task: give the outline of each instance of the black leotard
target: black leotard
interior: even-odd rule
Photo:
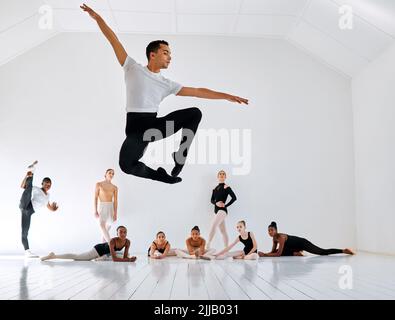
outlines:
[[[111,251],[110,250],[109,244],[106,242],[104,243],[98,244],[94,246],[94,247],[99,255],[100,257],[107,254],[110,254]],[[126,245],[127,241],[126,241],[124,246],[123,246],[120,248],[116,248],[116,243],[114,246],[114,250],[117,251],[121,251]]]
[[[283,250],[281,256],[293,256],[294,252],[306,251],[313,254],[320,255],[324,255],[339,254],[344,252],[340,249],[323,249],[315,245],[306,239],[297,236],[287,235],[287,240],[285,241]]]
[[[246,256],[247,255],[251,252],[251,251],[253,248],[253,241],[250,235],[250,232],[248,232],[248,237],[247,239],[243,239],[240,234],[239,238],[240,242],[242,242],[244,244],[244,248],[243,250]],[[257,250],[255,250],[254,253],[257,253]]]
[[[156,250],[162,254],[164,253],[168,244],[169,244],[168,241],[166,241],[165,246],[162,248],[158,248],[157,244],[156,244],[154,240],[153,243],[155,246]],[[150,254],[151,246],[148,250],[148,256],[150,256]]]
[[[216,213],[220,210],[224,210],[227,214],[227,207],[228,207],[238,199],[232,189],[228,186],[227,188],[224,187],[226,183],[221,183],[214,189],[213,190],[211,199],[211,203],[214,204],[214,212]],[[231,199],[223,208],[216,205],[216,202],[221,201],[225,203],[228,195],[230,195]]]

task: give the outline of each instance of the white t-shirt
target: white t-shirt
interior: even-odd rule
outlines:
[[[126,112],[158,112],[160,102],[170,94],[176,94],[181,90],[182,85],[167,78],[163,77],[161,73],[155,73],[150,71],[147,66],[143,66],[135,61],[132,57],[127,56],[123,68],[125,73],[126,93]]]
[[[49,193],[45,194],[43,190],[41,188],[34,186],[33,185],[32,192],[32,196],[31,200],[34,211],[36,211],[45,206],[46,207],[49,202]]]

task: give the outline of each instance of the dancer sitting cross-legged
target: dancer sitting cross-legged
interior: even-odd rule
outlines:
[[[306,251],[313,254],[320,255],[347,254],[352,255],[355,253],[350,249],[323,249],[315,245],[306,239],[295,236],[287,235],[289,234],[278,233],[277,225],[276,222],[272,222],[268,227],[268,231],[269,235],[273,238],[273,244],[272,251],[268,253],[259,252],[259,257],[268,257],[291,256],[303,256],[302,251]]]
[[[194,259],[198,259],[211,260],[213,257],[214,249],[207,250],[205,247],[206,243],[205,239],[200,236],[200,230],[198,226],[194,226],[191,231],[190,237],[186,239],[186,244],[187,250],[177,249],[175,250],[178,257],[183,258]]]
[[[52,252],[48,255],[40,258],[43,261],[54,259],[68,259],[78,261],[88,261],[95,260],[110,254],[114,262],[133,262],[136,260],[136,256],[129,257],[130,241],[127,237],[127,229],[123,226],[119,226],[117,229],[117,237],[111,239],[110,243],[106,242],[95,245],[90,251],[78,254],[71,253],[65,254],[56,254]],[[124,249],[124,253],[122,258],[117,256],[117,251],[122,251],[120,250]]]
[[[239,236],[235,240],[235,241],[221,251],[215,254],[217,259],[224,259],[228,257],[232,257],[234,259],[255,260],[258,258],[257,249],[257,243],[254,234],[246,231],[246,225],[245,221],[239,221],[236,226],[239,233]],[[244,249],[237,251],[229,252],[235,245],[239,243],[240,241],[244,245]]]

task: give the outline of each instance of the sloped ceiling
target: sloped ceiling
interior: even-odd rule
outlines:
[[[314,56],[324,63],[351,77],[379,55],[395,42],[395,0],[149,0],[86,0],[85,2],[100,13],[114,30],[119,33],[181,34],[220,35],[244,37],[260,37],[284,39]],[[93,20],[80,10],[79,5],[83,2],[76,0],[0,0],[0,66],[5,63],[61,32],[100,32]],[[343,30],[338,26],[341,15],[339,8],[344,5],[352,6],[353,12],[353,29]],[[53,29],[39,29],[39,22],[44,13],[38,11],[44,4],[53,10]]]

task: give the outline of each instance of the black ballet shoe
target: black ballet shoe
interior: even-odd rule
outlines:
[[[157,170],[157,171],[159,175],[159,179],[156,180],[161,181],[165,183],[173,184],[181,182],[183,180],[179,177],[175,177],[168,175],[165,169],[161,167],[160,166]]]
[[[176,160],[176,152],[173,152],[172,155],[173,159],[175,163],[175,165],[171,172],[171,176],[176,177],[180,174],[183,168],[184,164],[179,164]]]

